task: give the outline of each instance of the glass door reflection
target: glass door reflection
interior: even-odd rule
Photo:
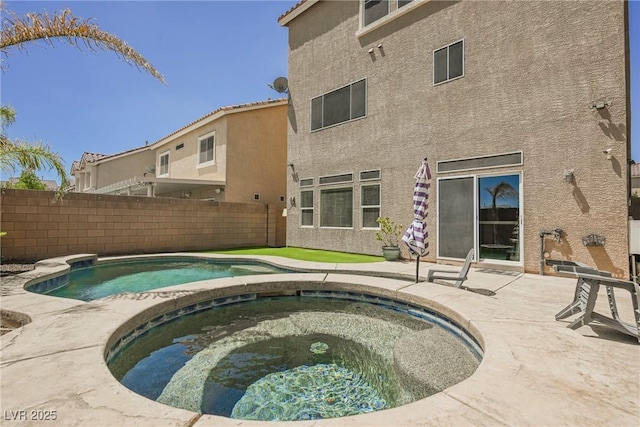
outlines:
[[[502,260],[520,262],[520,237],[519,222],[520,214],[519,210],[520,200],[519,190],[520,186],[520,177],[517,173],[513,175],[507,175],[483,177],[478,177],[478,189],[479,211],[478,221],[479,245],[479,259]]]

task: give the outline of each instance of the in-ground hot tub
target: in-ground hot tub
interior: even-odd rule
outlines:
[[[348,285],[338,284],[339,290],[326,290],[327,283],[286,283],[280,284],[268,283],[269,292],[261,292],[259,283],[255,285],[255,292],[230,294],[213,298],[190,295],[182,305],[179,300],[167,310],[153,309],[122,326],[110,339],[105,352],[107,364],[116,378],[133,391],[162,403],[200,413],[252,420],[296,420],[340,417],[400,406],[435,394],[469,377],[480,363],[483,352],[476,339],[457,322],[425,307],[390,297],[348,290]]]

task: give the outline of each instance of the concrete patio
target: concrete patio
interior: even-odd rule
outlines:
[[[415,262],[385,262],[369,264],[336,264],[310,263],[281,258],[252,256],[247,257],[309,272],[277,275],[248,276],[199,282],[138,294],[127,294],[86,302],[29,293],[23,290],[24,284],[35,277],[60,271],[62,258],[41,264],[35,271],[2,279],[2,311],[30,317],[32,322],[2,336],[0,369],[2,425],[117,426],[174,426],[179,427],[284,425],[307,426],[376,426],[479,425],[542,426],[582,425],[637,426],[640,419],[640,346],[636,339],[595,324],[571,330],[565,326],[572,320],[556,321],[553,316],[573,299],[575,279],[527,274],[472,267],[465,291],[441,284],[425,283],[415,284],[409,280],[415,273]],[[484,348],[484,357],[478,369],[470,378],[428,398],[394,409],[337,419],[280,423],[260,423],[199,414],[163,405],[133,393],[115,380],[106,366],[104,355],[111,336],[126,324],[135,326],[141,311],[161,313],[168,308],[204,293],[212,295],[246,291],[295,288],[302,283],[329,289],[351,289],[415,302],[443,313],[463,326],[477,338]],[[619,294],[618,303],[623,318],[631,320],[629,295]],[[607,312],[606,298],[602,294],[598,300],[598,311]],[[420,272],[423,279],[433,264],[422,263]],[[402,275],[403,279],[389,278],[390,274]],[[358,270],[370,275],[357,275]]]

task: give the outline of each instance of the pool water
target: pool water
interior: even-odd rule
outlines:
[[[69,282],[64,286],[46,292],[47,295],[90,301],[112,295],[127,292],[143,292],[165,287],[204,280],[238,276],[261,274],[286,273],[291,272],[264,263],[195,259],[173,259],[141,260],[101,264],[96,266],[74,270],[69,275]]]
[[[479,364],[479,358],[454,335],[422,319],[397,311],[367,303],[334,299],[303,297],[272,297],[210,309],[175,320],[153,328],[116,354],[108,364],[115,377],[128,388],[158,402],[196,412],[249,420],[278,421],[331,418],[357,414],[395,407],[429,396],[470,376]],[[411,337],[431,342],[439,349],[426,358],[406,345]],[[406,366],[411,359],[412,368],[421,373],[417,376],[405,373],[399,366]],[[453,368],[444,370],[438,360],[444,360]]]

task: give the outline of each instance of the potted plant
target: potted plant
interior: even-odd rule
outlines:
[[[394,261],[399,258],[400,250],[398,246],[399,238],[403,233],[403,229],[402,225],[397,224],[388,217],[380,217],[376,219],[380,226],[380,230],[376,232],[376,240],[381,241],[383,244],[382,249],[384,258],[389,261]]]

